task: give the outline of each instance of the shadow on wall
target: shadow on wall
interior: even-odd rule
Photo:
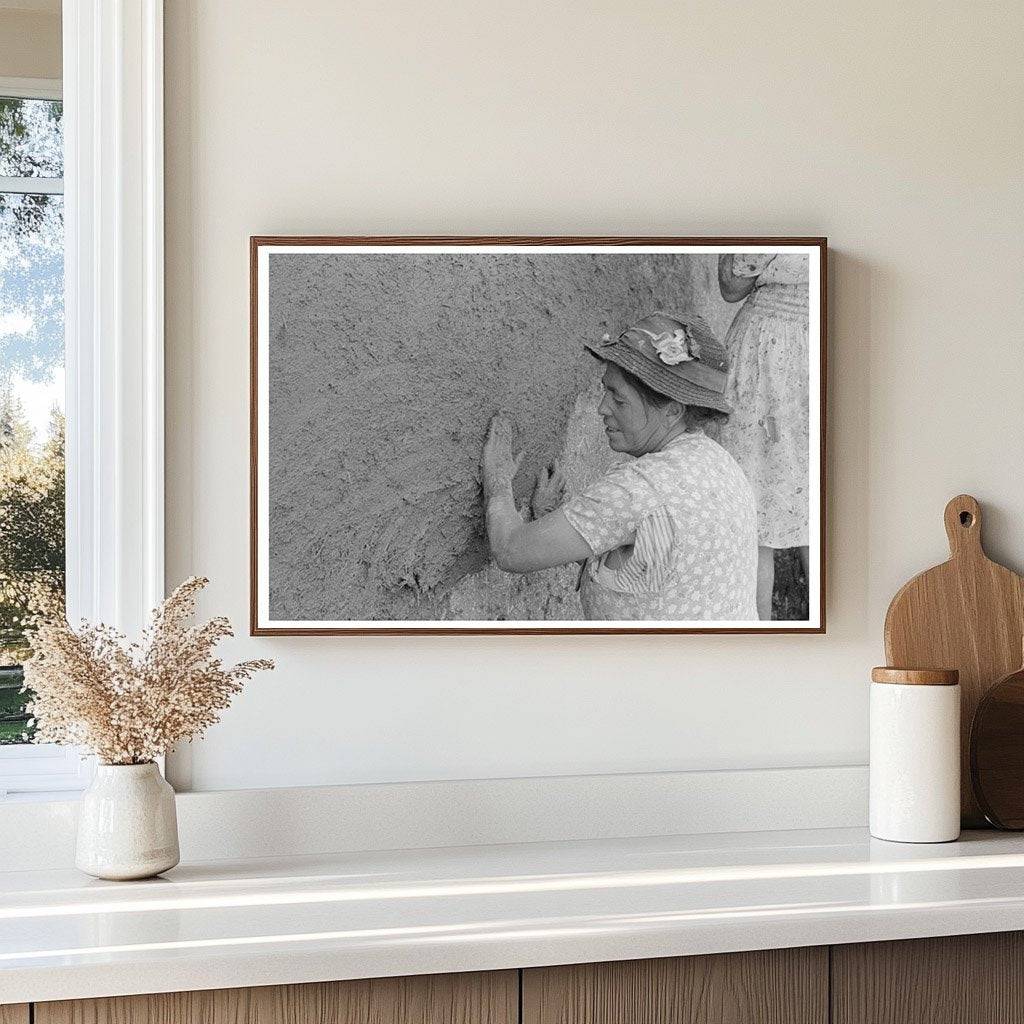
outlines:
[[[270,603],[274,619],[579,619],[575,567],[512,578],[488,564],[479,479],[479,458],[489,419],[501,408],[513,414],[526,457],[516,481],[517,502],[527,505],[539,469],[561,457],[572,490],[583,487],[613,461],[597,413],[600,369],[581,343],[615,331],[649,310],[693,308],[705,315],[723,335],[734,311],[718,298],[715,257],[570,255],[398,254],[277,254],[270,264]]]

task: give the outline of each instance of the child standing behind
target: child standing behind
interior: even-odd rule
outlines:
[[[770,619],[774,581],[774,549],[797,547],[805,576],[808,580],[809,528],[809,383],[808,355],[809,299],[808,256],[784,254],[728,254],[719,256],[718,276],[722,296],[728,303],[746,300],[734,318],[725,343],[731,369],[726,393],[735,410],[722,428],[720,442],[743,468],[756,496],[759,552],[757,602],[760,619]]]

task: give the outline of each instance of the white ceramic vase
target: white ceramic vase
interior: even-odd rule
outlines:
[[[162,776],[156,764],[151,763],[136,765],[98,765],[92,783],[81,798],[76,857],[76,866],[84,872],[100,879],[127,880],[151,877],[175,866],[180,861],[174,791]]]

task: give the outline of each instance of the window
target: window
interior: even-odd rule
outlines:
[[[53,83],[22,84],[15,91],[0,81],[0,788],[22,788],[11,780],[29,777],[48,789],[77,784],[81,773],[71,765],[75,754],[52,747],[24,747],[32,737],[32,723],[25,709],[21,663],[30,652],[24,628],[26,617],[49,608],[63,609],[65,582],[64,341],[64,257],[63,108]]]
[[[0,341],[0,369],[11,383],[10,430],[25,439],[24,465],[49,458],[25,495],[31,499],[32,555],[18,565],[57,601],[63,588],[69,617],[106,623],[134,636],[163,594],[163,301],[162,0],[120,4],[62,0],[63,108],[60,83],[0,79],[0,99],[12,100],[10,128],[2,137],[0,259]],[[0,744],[0,799],[27,799],[83,787],[92,767],[73,750],[20,742],[30,728],[15,683],[19,655],[8,655],[0,675],[0,718],[8,742]],[[65,473],[57,471],[61,408],[51,429],[52,398],[66,394]],[[6,647],[17,651],[19,626],[11,612]],[[60,286],[47,290],[59,270],[63,278],[63,309]],[[24,278],[17,293],[32,296],[15,301],[14,278]],[[59,529],[65,491],[67,495],[64,534]],[[28,438],[25,419],[37,427]]]
[[[32,727],[24,712],[20,664],[29,651],[23,626],[27,617],[49,605],[63,605],[65,564],[64,545],[63,141],[61,100],[0,95],[0,745],[29,740]]]

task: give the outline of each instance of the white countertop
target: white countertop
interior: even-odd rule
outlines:
[[[861,829],[816,830],[484,846],[277,859],[183,864],[159,879],[136,883],[103,883],[69,870],[0,873],[0,1003],[110,995],[504,968],[1024,929],[1024,835],[970,832],[954,844],[907,846],[873,841]]]

